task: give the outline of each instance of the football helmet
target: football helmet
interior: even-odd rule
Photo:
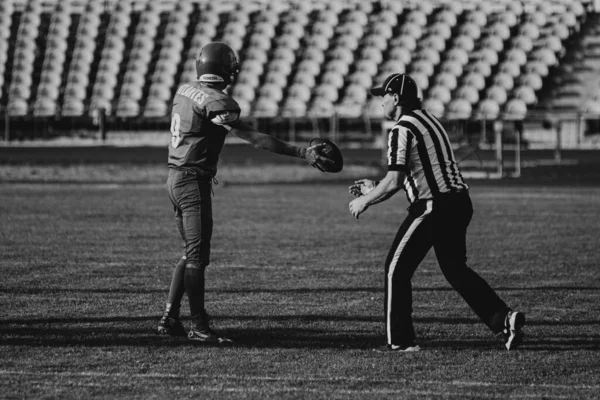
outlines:
[[[228,86],[233,81],[239,72],[239,63],[237,55],[231,47],[222,42],[211,42],[202,47],[196,59],[196,64],[197,78],[200,82],[215,83],[224,83]]]
[[[383,96],[388,93],[394,93],[398,95],[402,104],[410,104],[418,101],[418,87],[415,81],[409,75],[398,73],[396,73],[389,76],[380,87],[375,87],[370,90],[371,94],[375,96]]]

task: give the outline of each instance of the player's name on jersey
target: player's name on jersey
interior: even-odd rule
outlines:
[[[197,88],[190,85],[184,84],[178,89],[177,94],[184,96],[201,105],[208,96],[208,94]]]

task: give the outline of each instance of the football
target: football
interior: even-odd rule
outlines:
[[[322,168],[327,172],[335,173],[340,172],[343,168],[343,156],[340,150],[335,143],[327,139],[319,138],[313,138],[310,142],[309,146],[314,146],[323,143],[326,145],[319,149],[320,154],[325,157],[333,161],[333,164],[321,165]]]

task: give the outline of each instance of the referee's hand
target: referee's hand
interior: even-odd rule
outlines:
[[[361,179],[356,181],[355,181],[353,185],[349,186],[349,193],[356,197],[367,194],[375,188],[376,182],[372,180],[366,179]]]
[[[352,200],[349,204],[349,208],[351,215],[357,219],[358,219],[361,213],[362,214],[368,207],[368,206],[363,196],[362,196]]]

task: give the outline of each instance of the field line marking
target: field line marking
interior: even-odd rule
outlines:
[[[127,373],[115,372],[117,373],[87,371],[75,372],[63,371],[65,372],[43,372],[19,370],[0,370],[0,375],[11,376],[20,375],[27,376],[86,377],[97,378],[106,377],[176,379],[217,379],[222,380],[229,379],[254,381],[309,382],[352,382],[385,383],[395,384],[402,383],[415,383],[433,385],[451,385],[461,387],[494,387],[536,388],[559,389],[571,390],[575,389],[586,390],[600,390],[600,385],[535,384],[507,383],[500,383],[480,381],[469,381],[455,380],[451,381],[421,380],[417,381],[406,379],[373,379],[358,377],[337,376],[319,377],[275,376],[261,376],[226,374],[188,374],[152,373],[143,374],[139,373]]]

